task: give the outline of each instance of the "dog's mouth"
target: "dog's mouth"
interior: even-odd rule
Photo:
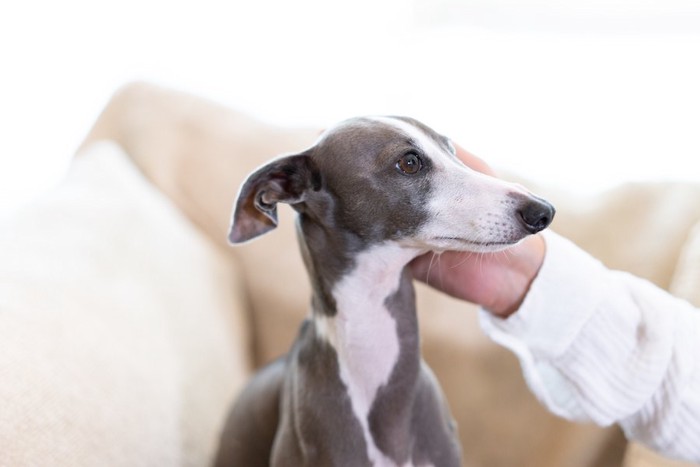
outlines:
[[[435,240],[440,243],[445,242],[456,242],[470,249],[481,251],[495,251],[508,248],[518,243],[521,239],[515,239],[507,241],[482,241],[472,240],[460,237],[441,236],[439,237],[435,237]]]

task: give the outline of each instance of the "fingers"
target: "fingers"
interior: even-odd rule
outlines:
[[[431,252],[422,255],[416,258],[410,263],[410,267],[413,274],[414,278],[422,282],[428,282],[430,270],[431,263],[433,259],[434,254]]]
[[[545,253],[545,241],[540,235],[533,235],[503,252],[473,254],[475,253],[447,251],[436,257],[429,253],[415,259],[410,265],[415,278],[453,297],[481,305],[498,316],[506,317],[515,312],[522,302],[539,270],[543,262]]]
[[[440,254],[427,253],[413,260],[410,265],[414,278],[428,285],[456,298],[480,304],[481,294],[481,285],[483,281],[483,257],[467,252],[446,251]]]
[[[491,168],[485,161],[471,153],[466,150],[460,146],[456,144],[454,144],[456,150],[456,154],[458,158],[464,162],[467,166],[479,172],[489,175],[494,175],[494,172]]]

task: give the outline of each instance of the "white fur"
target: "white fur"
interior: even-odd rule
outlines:
[[[505,182],[472,170],[438,145],[420,129],[402,120],[391,118],[377,118],[377,120],[393,126],[411,137],[429,159],[432,167],[432,176],[440,182],[433,185],[433,190],[427,204],[431,214],[430,220],[413,241],[415,245],[434,250],[446,250],[450,249],[486,252],[499,250],[512,245],[523,238],[524,234],[518,225],[517,217],[514,213],[514,200],[507,195],[511,193],[528,194],[523,188],[517,185]]]
[[[367,446],[369,458],[375,466],[396,466],[395,462],[388,458],[377,448],[369,429],[368,416],[379,388],[387,383],[399,357],[399,343],[396,322],[385,305],[386,298],[397,290],[402,268],[420,252],[390,243],[374,247],[357,255],[355,268],[336,285],[333,291],[337,307],[337,314],[333,317],[319,317],[315,320],[318,333],[330,343],[337,352],[341,378],[347,389],[355,415],[361,424]]]
[[[369,458],[373,465],[379,467],[400,467],[378,449],[370,432],[368,417],[379,388],[387,383],[398,360],[400,350],[396,322],[385,305],[386,298],[397,291],[402,269],[412,258],[425,251],[445,249],[480,251],[494,251],[516,243],[524,236],[517,223],[514,200],[509,193],[526,193],[522,188],[479,173],[467,167],[422,131],[409,123],[393,118],[375,118],[380,122],[391,125],[410,137],[430,162],[431,174],[438,182],[433,184],[430,199],[426,200],[430,215],[429,220],[417,235],[400,243],[383,243],[356,256],[356,267],[336,285],[333,291],[337,307],[337,315],[333,317],[317,316],[315,322],[318,334],[327,340],[337,352],[341,379],[347,388],[353,411],[362,428]],[[414,466],[410,459],[403,467]]]

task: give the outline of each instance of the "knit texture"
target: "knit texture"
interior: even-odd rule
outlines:
[[[700,462],[700,312],[688,303],[672,296],[649,282],[620,271],[612,271],[565,239],[551,232],[546,234],[547,254],[540,272],[519,310],[508,319],[500,319],[482,310],[479,315],[482,327],[491,338],[512,350],[519,358],[528,384],[540,401],[556,414],[574,421],[592,421],[600,425],[619,423],[629,438],[640,442],[669,457]]]

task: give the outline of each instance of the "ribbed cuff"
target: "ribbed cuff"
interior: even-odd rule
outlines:
[[[674,452],[672,446],[694,434],[680,435],[679,427],[673,419],[693,397],[679,395],[692,385],[687,382],[694,377],[693,360],[697,354],[697,336],[688,339],[687,329],[697,329],[697,310],[644,280],[622,272],[608,270],[601,263],[556,234],[548,233],[546,237],[547,251],[543,265],[520,309],[505,321],[482,310],[480,317],[482,328],[495,341],[509,348],[518,356],[528,385],[541,402],[555,413],[569,419],[594,422],[602,426],[621,421],[627,435],[668,452]]]
[[[606,295],[600,292],[607,287],[606,278],[606,269],[600,262],[581,250],[568,240],[552,232],[543,232],[546,244],[546,252],[543,264],[520,308],[507,319],[499,318],[484,310],[480,311],[480,320],[483,329],[491,338],[517,352],[520,347],[527,347],[534,357],[556,358],[565,351],[588,320],[598,307],[600,297]]]

